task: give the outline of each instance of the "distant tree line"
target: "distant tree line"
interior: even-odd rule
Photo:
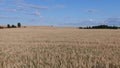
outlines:
[[[7,27],[3,26],[0,26],[0,29],[7,28],[20,28],[21,27],[21,23],[17,23],[17,26],[12,24],[13,25],[7,24]]]
[[[99,25],[97,26],[91,26],[83,27],[79,27],[79,29],[120,29],[120,27],[114,26],[103,25]]]

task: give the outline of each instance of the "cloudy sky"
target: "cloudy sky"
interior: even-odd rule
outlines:
[[[15,24],[19,22],[20,22],[24,25],[44,26],[49,26],[53,25],[54,26],[86,26],[102,24],[117,25],[119,25],[120,27],[120,10],[119,8],[120,4],[120,0],[0,0],[0,24],[2,25],[11,24]]]

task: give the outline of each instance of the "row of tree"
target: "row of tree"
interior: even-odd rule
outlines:
[[[13,25],[7,24],[7,27],[1,26],[0,27],[1,28],[18,28],[16,27],[20,28],[21,27],[21,23],[17,23],[17,27],[16,25]]]
[[[17,23],[17,26],[13,25],[7,24],[7,28],[18,28],[16,27],[20,28],[21,27],[21,23]]]
[[[120,27],[114,26],[103,25],[99,25],[97,26],[91,26],[83,27],[79,27],[79,29],[120,29]]]

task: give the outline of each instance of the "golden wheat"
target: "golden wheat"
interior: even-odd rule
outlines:
[[[82,29],[71,28],[43,27],[38,27],[34,28],[30,27],[31,28],[25,28],[5,29],[1,29],[0,32],[0,68],[120,68],[120,30],[108,30],[102,29],[104,30],[98,29],[99,30],[90,29],[86,30]]]

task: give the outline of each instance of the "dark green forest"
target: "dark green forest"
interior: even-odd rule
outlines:
[[[79,29],[120,29],[120,27],[116,26],[103,25],[98,25],[96,26],[91,26],[83,27],[79,27]]]

